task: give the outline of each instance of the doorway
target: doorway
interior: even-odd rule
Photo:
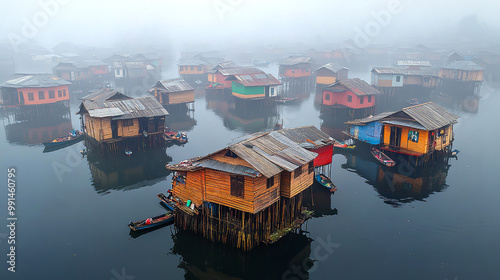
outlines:
[[[402,129],[401,127],[393,126],[391,127],[390,136],[390,146],[394,146],[398,147],[400,146]]]

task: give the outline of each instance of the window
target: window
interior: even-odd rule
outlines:
[[[312,160],[310,163],[309,161],[308,168],[309,173],[315,172],[314,171],[314,163]]]
[[[202,69],[201,65],[200,67],[199,65],[197,68],[198,71],[201,71]]]
[[[370,103],[372,99],[372,98],[371,94],[369,97],[368,95],[368,103]]]
[[[66,89],[63,89],[63,96],[66,96]]]
[[[295,171],[294,169],[294,178],[295,178],[299,177],[302,173],[302,167],[298,167]]]
[[[49,90],[49,98],[53,99],[54,97],[55,99],[55,91],[53,90]]]
[[[60,90],[58,90],[58,97],[62,97],[62,91]]]
[[[28,99],[29,101],[33,101],[34,99],[34,93],[33,92],[29,92],[28,95]]]
[[[349,95],[348,94],[347,99],[348,102],[352,102],[352,97],[353,96]]]
[[[363,104],[364,102],[364,96],[360,96],[360,104]]]
[[[182,71],[184,70],[184,66],[179,66],[179,70]]]
[[[267,181],[267,188],[269,188],[273,186],[274,184],[274,177],[270,177],[272,178],[268,178]]]
[[[270,91],[271,89],[271,95],[274,95],[274,87],[271,87]]]
[[[325,96],[325,100],[328,101],[329,101],[331,97],[329,93],[326,93]]]
[[[190,70],[193,71],[194,71],[194,66],[190,66]]]
[[[45,99],[44,94],[44,92],[43,91],[39,91],[38,94],[38,98],[41,100]]]
[[[239,198],[244,198],[244,177],[242,176],[232,175],[230,178],[230,192],[232,196],[241,197]]]
[[[133,119],[128,119],[130,120],[123,120],[123,125],[124,127],[133,126]]]
[[[400,82],[400,80],[401,76],[396,76],[396,82]]]

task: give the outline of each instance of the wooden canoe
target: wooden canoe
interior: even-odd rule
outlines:
[[[395,161],[390,158],[390,157],[386,155],[378,149],[374,147],[371,150],[372,155],[381,163],[386,166],[389,167],[391,167],[395,165]]]
[[[323,186],[331,190],[330,191],[330,192],[334,192],[338,189],[337,188],[333,183],[326,175],[318,173],[316,173],[314,177],[317,182]]]
[[[148,218],[144,220],[137,222],[133,222],[131,221],[128,225],[131,230],[136,231],[142,230],[149,229],[161,226],[173,221],[174,216],[173,212],[169,212],[152,218]]]
[[[85,134],[81,133],[77,135],[73,137],[73,136],[60,137],[53,140],[53,141],[41,143],[46,147],[51,147],[49,148],[60,146],[64,146],[76,143],[82,140]]]
[[[168,198],[165,194],[161,193],[160,193],[156,195],[160,200],[162,205],[173,211],[176,203],[175,202],[174,200]]]

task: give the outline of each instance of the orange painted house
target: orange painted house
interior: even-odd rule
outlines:
[[[282,78],[284,77],[289,78],[293,78],[310,77],[312,73],[312,68],[311,64],[313,59],[309,57],[291,57],[279,64],[279,77]]]
[[[68,81],[73,82],[87,81],[92,79],[92,70],[91,66],[86,63],[82,62],[71,62],[62,62],[57,65],[53,68],[53,74],[60,78],[64,79]]]
[[[323,105],[330,106],[337,108],[343,108],[360,109],[375,107],[375,96],[380,93],[378,90],[364,81],[358,78],[352,79],[340,80],[327,87],[323,91]]]
[[[36,74],[32,75],[23,75],[11,80],[7,81],[1,85],[2,97],[4,106],[13,107],[32,105],[53,104],[58,102],[67,101],[69,102],[69,94],[68,87],[71,83],[52,75],[44,74]]]

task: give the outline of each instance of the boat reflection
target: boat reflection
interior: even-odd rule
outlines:
[[[314,181],[310,188],[303,193],[303,202],[307,209],[314,211],[312,217],[318,217],[329,216],[338,214],[338,210],[335,208],[332,209],[332,199],[335,197],[329,189]]]
[[[428,165],[415,167],[414,163],[409,162],[407,158],[400,156],[394,159],[396,163],[395,167],[389,168],[378,163],[371,157],[370,153],[363,150],[345,154],[347,161],[341,168],[354,172],[367,179],[368,183],[372,185],[378,193],[381,199],[386,203],[396,207],[415,201],[425,201],[425,199],[436,192],[440,192],[447,188],[446,179],[450,165],[446,161]]]
[[[284,237],[278,242],[269,246],[260,246],[248,252],[244,252],[239,250],[211,242],[191,232],[185,231],[181,231],[171,235],[174,242],[172,253],[181,257],[179,266],[185,270],[185,279],[296,279],[296,276],[300,275],[301,279],[308,279],[309,275],[308,271],[315,262],[311,259],[311,245],[312,239],[306,236],[305,233],[290,233]]]
[[[166,164],[172,161],[172,158],[166,154],[166,148],[160,148],[143,151],[134,152],[131,156],[119,155],[103,157],[90,153],[87,157],[92,178],[92,184],[98,194],[107,194],[114,190],[120,190],[122,191],[136,189],[152,185],[165,180],[170,173],[165,167]]]

